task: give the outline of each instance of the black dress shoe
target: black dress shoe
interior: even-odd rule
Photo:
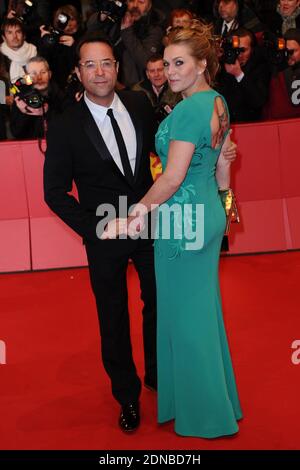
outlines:
[[[138,401],[134,403],[130,403],[122,406],[120,415],[119,420],[119,425],[123,432],[131,432],[137,429],[140,423],[139,405]]]

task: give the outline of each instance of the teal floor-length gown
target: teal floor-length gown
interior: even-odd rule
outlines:
[[[155,244],[155,263],[157,287],[158,323],[158,420],[161,423],[175,419],[175,432],[181,435],[209,438],[233,434],[238,431],[237,420],[242,417],[223,320],[218,275],[220,248],[225,226],[225,214],[219,198],[215,172],[220,146],[216,149],[211,147],[211,121],[216,97],[220,96],[213,89],[196,93],[180,102],[161,124],[156,135],[156,149],[165,169],[170,139],[190,142],[195,145],[195,150],[185,178],[177,192],[164,204],[160,206]],[[170,217],[163,216],[167,205],[169,212]],[[168,220],[172,222],[168,235]],[[201,207],[204,211],[204,217],[201,216]]]

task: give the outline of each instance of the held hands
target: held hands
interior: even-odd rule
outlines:
[[[105,228],[105,229],[100,238],[103,240],[110,239],[115,239],[120,237],[125,238],[127,237],[134,238],[138,235],[144,230],[145,226],[145,220],[144,218],[147,211],[142,204],[137,204],[131,212],[128,218],[117,218],[109,221]]]
[[[121,235],[127,235],[127,218],[117,218],[108,222],[108,223],[105,228],[105,229],[100,238],[103,240],[110,239],[115,239],[119,237]]]

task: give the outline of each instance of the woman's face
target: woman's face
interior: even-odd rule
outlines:
[[[280,11],[283,16],[290,16],[300,4],[300,0],[280,0],[279,4],[280,8]]]
[[[166,46],[164,53],[164,70],[170,86],[173,92],[181,92],[186,97],[196,92],[203,81],[206,83],[203,75],[204,69],[205,71],[204,61],[197,61],[191,54],[191,52],[188,46],[183,44],[173,45]]]
[[[76,19],[72,17],[69,20],[67,25],[65,29],[64,28],[64,33],[68,35],[70,35],[75,34],[78,30],[78,23]]]
[[[178,17],[180,16],[175,16],[173,19],[172,23],[172,27],[189,27],[191,21],[190,17],[186,14],[183,14],[185,15]]]

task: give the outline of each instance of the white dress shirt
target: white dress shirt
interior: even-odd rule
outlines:
[[[85,91],[84,96],[84,100],[90,111],[103,138],[108,149],[120,171],[124,174],[123,167],[117,143],[115,137],[110,118],[106,115],[108,110],[110,107],[113,111],[114,116],[118,124],[124,140],[128,155],[129,160],[133,174],[135,169],[137,145],[136,140],[136,134],[134,126],[127,110],[116,93],[115,94],[112,102],[109,108],[102,106],[93,102],[87,97]]]
[[[225,25],[227,26],[227,30],[228,34],[230,32],[234,22],[235,22],[235,19],[231,20],[228,24],[225,20],[223,22],[221,34],[223,34],[224,33]]]

